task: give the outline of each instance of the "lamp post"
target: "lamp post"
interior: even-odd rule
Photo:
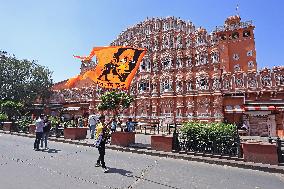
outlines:
[[[174,120],[174,126],[173,139],[172,143],[173,149],[173,151],[178,152],[180,150],[179,145],[178,134],[177,129],[176,118],[175,114],[176,116],[176,110],[172,111],[174,112],[174,116],[173,114]],[[169,129],[170,131],[170,128]]]

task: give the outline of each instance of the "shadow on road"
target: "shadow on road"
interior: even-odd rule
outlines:
[[[130,176],[132,172],[131,171],[123,170],[125,169],[111,168],[109,166],[109,171],[107,172],[112,173],[117,173],[124,176]]]
[[[53,153],[57,153],[62,150],[52,149],[47,149],[49,150],[43,150],[42,152]]]

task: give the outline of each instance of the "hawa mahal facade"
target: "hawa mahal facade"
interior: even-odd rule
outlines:
[[[176,17],[158,18],[148,18],[144,21],[124,30],[110,45],[117,46],[130,46],[147,48],[148,50],[141,63],[138,72],[134,78],[128,92],[135,97],[134,103],[122,115],[126,117],[133,117],[137,120],[151,120],[170,119],[177,123],[191,120],[202,121],[223,121],[248,125],[250,135],[271,136],[284,136],[284,66],[270,68],[258,69],[257,65],[254,32],[255,27],[251,21],[242,22],[240,16],[231,16],[226,19],[224,25],[217,27],[209,34],[204,28],[196,28],[193,23],[184,21]],[[96,84],[89,80],[78,81],[74,88],[68,90],[65,86],[66,81],[56,83],[53,88],[54,92],[50,106],[51,111],[56,111],[56,107],[63,107],[65,114],[79,115],[97,112],[96,107],[100,102],[99,98],[103,91]],[[97,65],[96,61],[81,63],[81,74]]]

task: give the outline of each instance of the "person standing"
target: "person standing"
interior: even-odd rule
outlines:
[[[113,117],[111,124],[111,132],[115,132],[118,124],[115,117],[114,119]]]
[[[124,131],[129,132],[133,132],[135,129],[134,124],[132,120],[132,118],[129,118],[127,122],[126,123],[126,130]]]
[[[49,115],[45,116],[44,120],[43,135],[41,141],[41,148],[43,148],[43,141],[45,145],[45,150],[47,150],[48,149],[47,144],[48,139],[50,130],[51,130],[51,122],[49,120],[49,116],[47,116]]]
[[[35,124],[36,128],[35,133],[36,131],[36,136],[34,144],[34,150],[38,151],[39,150],[39,146],[43,133],[43,129],[44,125],[43,120],[43,115],[40,115],[38,119],[37,119]]]
[[[80,116],[78,119],[78,127],[83,127],[83,118]]]
[[[108,168],[106,167],[104,159],[105,153],[105,146],[108,135],[107,137],[107,125],[105,125],[105,116],[103,115],[99,117],[99,122],[97,127],[97,131],[96,135],[97,139],[95,144],[95,148],[96,146],[98,148],[99,156],[96,164],[95,167],[102,167],[105,173],[108,172]]]
[[[91,139],[94,139],[95,130],[96,130],[97,119],[95,115],[90,115],[89,118],[89,123],[91,135]]]

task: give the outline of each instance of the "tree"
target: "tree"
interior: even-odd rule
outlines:
[[[20,102],[26,105],[30,105],[34,103],[36,99],[40,99],[43,104],[49,98],[51,94],[52,78],[52,72],[47,68],[38,64],[35,60],[30,61],[25,59],[24,60],[20,60],[15,57],[15,55],[10,55],[4,51],[0,51],[0,100],[11,100],[15,102]]]
[[[133,97],[126,93],[122,92],[110,91],[112,92],[107,92],[100,97],[102,98],[100,98],[102,102],[99,104],[98,109],[101,111],[112,111],[113,115],[116,116],[122,113],[122,111],[128,108],[130,108],[129,107],[133,101],[134,100]]]

